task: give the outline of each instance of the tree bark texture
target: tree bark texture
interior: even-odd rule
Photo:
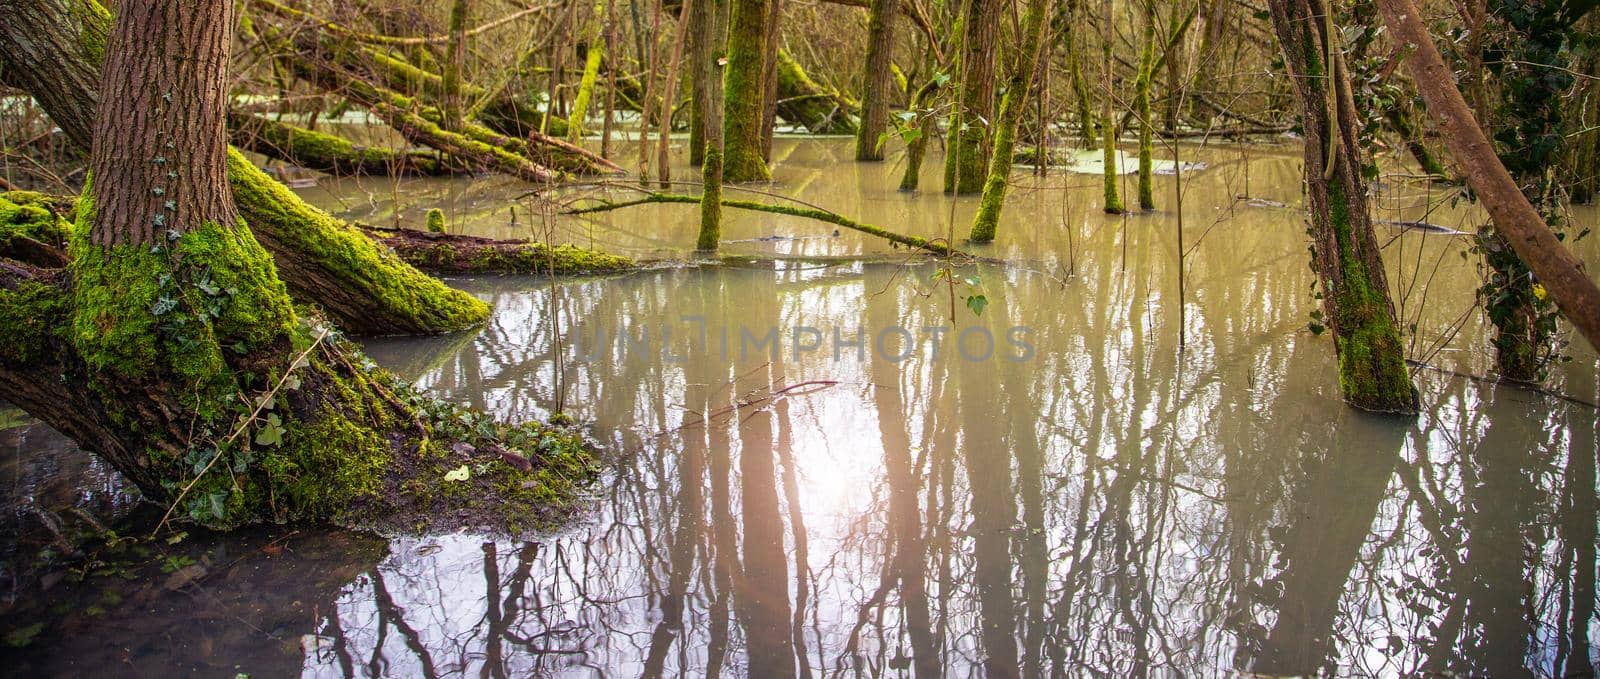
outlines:
[[[863,76],[864,88],[862,100],[862,113],[856,139],[856,160],[861,161],[878,161],[883,159],[883,145],[880,140],[887,128],[890,96],[893,82],[890,66],[892,61],[896,21],[900,12],[898,0],[873,0],[870,10],[867,40],[867,52]]]
[[[1270,0],[1272,20],[1301,107],[1305,132],[1304,166],[1311,217],[1313,267],[1317,271],[1325,318],[1333,335],[1339,362],[1340,383],[1345,400],[1355,407],[1378,412],[1416,413],[1418,399],[1410,380],[1379,249],[1371,227],[1360,153],[1359,122],[1342,57],[1338,34],[1324,12],[1329,11],[1322,0]]]

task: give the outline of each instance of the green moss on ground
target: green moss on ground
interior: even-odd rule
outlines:
[[[54,202],[51,197],[36,193],[19,191],[0,193],[0,250],[5,248],[18,238],[27,238],[48,245],[62,245],[67,241],[70,229],[66,222],[54,211]]]

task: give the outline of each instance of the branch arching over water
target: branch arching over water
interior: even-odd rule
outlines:
[[[893,232],[877,226],[856,221],[834,212],[814,206],[798,206],[778,205],[748,200],[724,199],[722,203],[724,207],[753,211],[808,218],[866,233],[909,247],[926,250],[942,256],[961,255],[967,254],[950,246],[941,239],[932,240]],[[638,198],[624,201],[601,201],[597,204],[563,210],[562,214],[575,215],[598,213],[646,204],[661,203],[700,204],[701,196],[660,192],[637,189],[643,194]]]

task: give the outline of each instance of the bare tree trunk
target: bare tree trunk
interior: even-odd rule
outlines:
[[[1357,128],[1359,122],[1343,61],[1339,35],[1322,0],[1270,0],[1272,18],[1288,71],[1300,101],[1306,138],[1304,146],[1305,171],[1312,226],[1313,267],[1318,273],[1325,319],[1334,337],[1339,362],[1340,382],[1345,400],[1354,407],[1379,412],[1416,413],[1417,398],[1408,373],[1379,249],[1372,231]]]
[[[778,67],[781,35],[780,30],[782,7],[782,0],[769,0],[765,30],[765,51],[762,68],[763,78],[763,99],[761,124],[762,158],[770,162],[780,95]]]
[[[661,188],[669,188],[671,174],[670,161],[670,139],[673,117],[677,102],[677,94],[676,87],[682,78],[682,67],[686,46],[689,41],[688,26],[693,7],[694,0],[684,0],[680,11],[672,58],[666,75],[661,113],[661,133],[658,143],[658,173]]]
[[[1405,62],[1429,111],[1441,124],[1447,145],[1466,175],[1467,180],[1505,238],[1592,347],[1600,347],[1600,290],[1583,270],[1581,263],[1556,237],[1500,161],[1454,82],[1450,68],[1445,64],[1411,0],[1378,0],[1378,5],[1394,38],[1407,47]]]
[[[879,161],[884,157],[881,139],[886,131],[892,82],[890,66],[893,54],[895,22],[900,11],[898,0],[873,0],[870,11],[867,52],[863,76],[864,88],[862,102],[862,115],[857,133],[856,156],[857,161]]]

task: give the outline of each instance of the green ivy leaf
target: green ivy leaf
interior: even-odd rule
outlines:
[[[266,423],[258,431],[254,439],[256,444],[267,446],[278,446],[282,444],[285,431],[282,426],[281,419],[277,414],[268,414]]]
[[[966,298],[966,306],[976,315],[982,315],[988,304],[987,296],[981,295],[973,295]]]

